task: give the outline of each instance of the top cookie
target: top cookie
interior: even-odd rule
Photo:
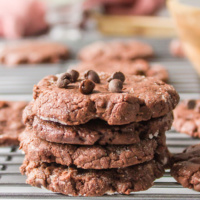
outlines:
[[[142,75],[148,77],[153,77],[163,81],[166,82],[168,81],[169,77],[167,70],[162,66],[158,64],[151,65],[146,61],[142,59],[138,59],[133,61],[131,60],[126,60],[108,59],[110,60],[99,61],[81,62],[81,63],[77,65],[72,67],[81,72],[83,72],[87,70],[92,69],[99,72],[104,72],[111,73],[114,71],[120,71],[126,74],[135,75]]]
[[[80,78],[74,83],[69,84],[66,89],[64,88],[58,88],[57,84],[57,80],[60,75],[56,76],[48,76],[41,80],[34,88],[34,92],[33,96],[35,101],[34,101],[32,110],[33,114],[44,120],[54,121],[66,125],[74,125],[83,124],[92,119],[99,118],[106,121],[110,125],[118,125],[127,124],[133,122],[143,121],[162,116],[168,113],[175,108],[179,100],[179,96],[173,87],[153,78],[146,78],[142,76],[125,76],[125,80],[122,92],[118,93],[113,93],[108,90],[108,78],[110,78],[110,74],[103,73],[99,74],[100,79],[100,83],[96,83],[94,90],[91,94],[86,95],[81,93],[78,88],[83,77]]]
[[[5,64],[10,66],[29,63],[27,64],[44,63],[54,63],[64,59],[67,59],[69,55],[69,51],[67,47],[61,44],[57,43],[48,42],[36,41],[31,41],[27,42],[19,43],[6,45],[1,49],[0,56],[0,63]]]
[[[95,61],[99,60],[118,59],[128,60],[132,59],[141,58],[145,58],[153,56],[154,53],[152,48],[150,45],[137,41],[128,41],[124,42],[120,41],[113,41],[111,42],[96,42],[89,45],[85,47],[81,50],[79,54],[79,58],[84,61],[91,61],[95,60]]]
[[[182,102],[181,102],[174,111],[174,121],[173,125],[176,130],[180,132],[188,134],[194,137],[200,137],[200,100],[186,100]]]

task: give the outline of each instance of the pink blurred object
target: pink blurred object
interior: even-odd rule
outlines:
[[[170,51],[171,55],[173,55],[175,57],[185,57],[185,53],[181,42],[179,39],[175,39],[171,41],[170,46]]]
[[[165,2],[165,0],[86,0],[86,4],[85,5],[87,9],[90,9],[98,5],[103,5],[107,14],[120,15],[150,15],[155,14],[158,10],[164,6]]]
[[[0,0],[0,36],[7,38],[13,39],[18,38],[25,36],[32,35],[39,33],[47,29],[48,25],[45,20],[46,8],[45,4],[42,2],[38,0]]]

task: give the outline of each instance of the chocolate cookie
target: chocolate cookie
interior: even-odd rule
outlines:
[[[31,41],[27,42],[14,44],[10,44],[5,46],[1,49],[0,58],[0,63],[10,66],[29,63],[27,64],[44,63],[53,63],[57,62],[61,60],[67,59],[69,55],[69,51],[67,47],[61,44],[57,43],[38,41]]]
[[[60,75],[56,76],[47,76],[34,87],[34,91],[33,98],[34,96],[33,113],[41,119],[49,121],[58,122],[64,125],[75,125],[84,124],[92,119],[99,118],[108,122],[109,125],[121,125],[133,122],[144,121],[154,118],[160,117],[165,115],[174,109],[179,100],[179,96],[173,87],[162,82],[162,81],[152,78],[146,78],[142,76],[125,76],[125,81],[123,84],[122,92],[110,92],[108,86],[108,80],[111,75],[104,73],[99,73],[100,83],[96,83],[94,90],[91,94],[86,95],[81,93],[79,90],[79,85],[82,79],[80,77],[77,82],[69,84],[66,88],[58,88],[57,84],[57,80]]]
[[[200,137],[200,100],[186,100],[182,102],[181,102],[174,111],[174,121],[173,125],[174,127],[177,131],[191,135],[193,137]]]
[[[200,144],[192,146],[191,146],[184,150],[183,153],[175,154],[172,159],[173,164],[172,165],[171,170],[171,174],[177,181],[179,183],[184,187],[190,188],[200,192]]]
[[[20,169],[22,174],[26,174],[27,178],[26,182],[31,185],[39,188],[44,187],[54,192],[62,193],[66,195],[73,196],[101,196],[105,194],[109,194],[110,195],[116,193],[125,194],[129,194],[132,192],[146,190],[152,186],[155,179],[160,178],[164,173],[164,169],[162,165],[153,160],[149,162],[137,165],[122,169],[98,170],[87,170],[77,169],[73,167],[68,168],[68,167],[59,165],[52,163],[51,164],[29,161],[26,159]]]
[[[79,58],[84,61],[91,61],[115,59],[129,60],[139,58],[143,58],[152,57],[154,53],[152,48],[150,45],[143,43],[139,41],[124,41],[126,42],[120,41],[114,41],[110,42],[96,42],[89,45],[85,47],[81,50],[79,54]]]
[[[152,160],[158,146],[159,140],[158,138],[146,139],[142,140],[140,143],[129,145],[111,145],[101,146],[97,145],[87,146],[82,146],[63,144],[51,143],[40,139],[35,136],[31,128],[27,128],[20,136],[20,147],[25,153],[27,157],[33,161],[38,161],[51,163],[52,162],[56,162],[56,163],[69,166],[74,165],[79,168],[88,169],[99,169],[118,168],[122,168]]]
[[[74,144],[79,145],[91,145],[98,144],[102,145],[111,144],[117,145],[124,144],[132,144],[140,142],[140,140],[147,138],[152,138],[160,132],[164,132],[170,129],[173,119],[172,112],[162,117],[143,122],[137,122],[125,125],[117,126],[109,126],[105,121],[97,119],[89,121],[88,123],[77,126],[68,126],[62,125],[58,123],[47,121],[42,120],[36,116],[32,115],[32,102],[26,108],[24,112],[24,123],[32,127],[33,130],[37,137],[51,142],[60,143]]]
[[[25,102],[20,102],[0,101],[0,146],[14,145],[18,145],[19,143],[18,138],[19,134],[23,131],[25,126],[24,125],[22,122],[22,112],[25,107],[28,104]]]
[[[152,65],[152,66],[146,61],[141,59],[133,60],[135,61],[127,60],[123,60],[111,59],[113,60],[94,61],[86,62],[82,62],[78,65],[71,67],[81,72],[92,69],[98,72],[102,72],[111,73],[114,71],[120,71],[124,73],[125,74],[136,75],[140,75],[148,77],[153,77],[163,81],[166,82],[168,81],[169,77],[167,70],[162,66],[158,64]]]

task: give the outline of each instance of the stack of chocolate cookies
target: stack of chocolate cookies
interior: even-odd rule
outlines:
[[[112,75],[104,73],[98,74],[94,71],[90,70],[83,74],[79,75],[77,71],[73,70],[68,73],[60,74],[56,76],[47,76],[37,84],[34,88],[33,96],[34,100],[27,106],[24,112],[24,121],[26,125],[26,130],[22,133],[20,138],[21,142],[20,146],[26,155],[23,165],[21,167],[21,173],[27,175],[27,183],[38,187],[42,186],[52,191],[74,196],[97,196],[116,193],[127,194],[131,192],[145,190],[153,185],[154,180],[162,176],[164,172],[164,168],[167,164],[169,157],[169,153],[165,141],[165,131],[170,129],[173,119],[172,111],[179,101],[179,96],[173,87],[159,80],[152,78],[147,78],[140,76],[126,76],[120,72],[117,72]]]

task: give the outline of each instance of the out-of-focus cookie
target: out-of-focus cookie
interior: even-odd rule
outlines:
[[[148,77],[153,77],[163,81],[166,82],[168,81],[169,77],[168,71],[161,65],[159,64],[155,64],[151,65],[146,61],[142,59],[138,59],[133,61],[129,60],[121,60],[114,59],[110,60],[98,61],[82,62],[75,66],[70,67],[82,72],[92,69],[98,72],[102,72],[113,73],[113,71],[120,71],[124,73],[125,74],[136,75],[140,75]]]
[[[4,101],[0,101],[0,146],[17,145],[19,144],[18,138],[19,134],[23,131],[25,127],[23,123],[22,122],[22,112],[25,107],[28,104],[25,102],[20,102],[22,101],[16,102]]]
[[[193,100],[186,100],[182,102],[178,105],[174,111],[174,121],[173,125],[175,129],[179,132],[188,134],[192,136],[193,137],[200,137],[200,100],[195,100],[191,99]]]
[[[172,157],[172,161],[171,174],[177,181],[179,183],[184,187],[190,188],[200,192],[200,144],[199,144],[188,147],[183,152],[183,153],[176,154]]]
[[[64,60],[68,58],[69,54],[69,48],[64,45],[57,43],[50,42],[36,41],[28,41],[30,42],[25,42],[13,44],[8,44],[2,47],[0,53],[0,63],[4,64],[8,66],[15,66],[21,64],[29,64],[48,63],[55,63],[61,61],[59,60]]]
[[[83,48],[79,53],[79,58],[83,61],[91,61],[104,60],[115,59],[130,60],[138,58],[145,58],[152,57],[154,54],[153,48],[149,45],[139,41],[113,41],[109,42],[96,42],[89,45]]]

